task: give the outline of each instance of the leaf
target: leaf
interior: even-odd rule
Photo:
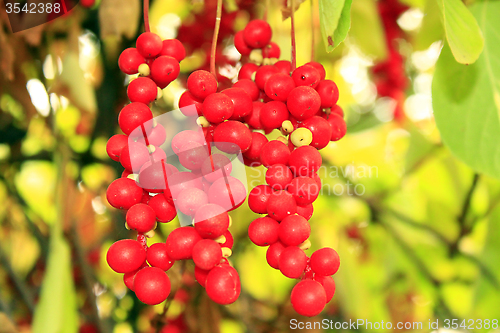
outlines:
[[[61,81],[65,83],[69,89],[72,97],[71,102],[87,111],[94,112],[96,111],[96,103],[97,105],[94,89],[89,81],[85,79],[84,73],[79,64],[79,59],[77,54],[73,52],[68,52],[63,60],[63,70],[60,77]]]
[[[99,17],[101,38],[112,37],[118,37],[125,36],[126,38],[131,39],[135,36],[138,26],[140,16],[142,12],[139,0],[102,0],[99,9]]]
[[[443,26],[441,21],[441,17],[437,2],[434,0],[427,0],[423,9],[424,15],[421,27],[415,37],[414,48],[416,51],[420,51],[428,49],[431,45],[433,43],[439,40],[443,39],[444,33]]]
[[[345,39],[350,28],[350,11],[352,0],[319,0],[320,24],[321,31],[327,52],[331,52],[336,47]]]
[[[451,48],[453,54],[457,62],[464,64],[469,64],[473,63],[477,60],[483,49],[484,41],[481,31],[475,18],[461,0],[437,0],[439,9],[440,9],[447,40]]]
[[[70,248],[65,239],[60,235],[53,233],[51,243],[46,271],[43,282],[39,301],[34,315],[33,326],[33,333],[76,333],[78,330],[78,316],[75,290],[73,285]]]
[[[471,11],[477,19],[484,33],[485,47],[484,51],[473,65],[465,66],[454,61],[450,48],[446,45],[443,49],[437,64],[432,86],[433,106],[436,122],[444,144],[461,160],[477,171],[482,172],[494,177],[500,178],[500,110],[500,62],[498,56],[500,49],[500,19],[500,2],[486,2],[478,3],[471,7]]]
[[[355,40],[356,45],[360,48],[363,53],[374,58],[374,60],[379,61],[384,60],[387,56],[387,50],[385,38],[385,33],[378,12],[376,2],[373,0],[357,0],[352,4],[351,13],[352,25],[350,34]],[[370,31],[369,35],[367,35],[366,31]]]

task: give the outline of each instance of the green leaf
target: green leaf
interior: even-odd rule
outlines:
[[[354,38],[355,42],[364,54],[372,57],[377,61],[384,60],[387,56],[387,50],[385,38],[385,33],[378,12],[376,2],[373,0],[357,0],[352,5],[351,13],[352,25],[350,35]],[[368,30],[370,34],[366,34]]]
[[[471,11],[477,19],[483,31],[485,39],[485,50],[474,64],[467,66],[459,64],[453,60],[453,56],[449,47],[445,46],[438,61],[432,86],[433,104],[435,119],[445,145],[460,159],[478,172],[482,172],[494,177],[500,178],[500,115],[500,62],[498,56],[500,52],[500,19],[500,2],[480,2],[471,7]]]
[[[352,0],[319,0],[320,23],[321,31],[327,52],[331,52],[337,46],[344,41],[350,28],[350,11]]]
[[[469,64],[473,63],[477,60],[483,49],[484,41],[481,31],[475,18],[467,8],[463,2],[459,0],[437,0],[442,17],[442,21],[445,29],[446,37],[456,61],[463,64]]]
[[[52,236],[49,256],[46,271],[43,282],[39,301],[34,315],[33,326],[33,333],[76,333],[78,330],[78,317],[76,299],[76,295],[73,283],[71,265],[71,256],[69,246],[62,236],[57,233],[53,233]]]
[[[441,17],[437,2],[434,0],[427,0],[423,9],[424,15],[421,27],[415,37],[413,45],[414,46],[414,50],[419,51],[425,50],[429,48],[431,44],[439,40],[443,39],[444,33],[443,26],[441,21]]]

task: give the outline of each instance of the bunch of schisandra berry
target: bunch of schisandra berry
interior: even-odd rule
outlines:
[[[208,195],[200,189],[205,187],[209,190],[213,184],[222,176],[210,168],[205,174],[204,182],[189,172],[179,172],[174,165],[166,163],[166,154],[160,147],[166,140],[165,128],[154,121],[149,105],[156,99],[159,92],[179,75],[179,62],[185,57],[185,50],[178,40],[162,40],[155,33],[145,32],[137,39],[136,48],[125,49],[119,57],[119,67],[125,73],[131,75],[139,73],[139,77],[132,80],[127,89],[128,96],[131,102],[122,109],[117,120],[123,133],[110,137],[106,149],[110,158],[121,163],[125,170],[120,177],[110,184],[107,190],[107,200],[114,208],[126,210],[126,228],[137,231],[137,240],[127,239],[116,241],[107,251],[107,262],[114,271],[123,274],[124,283],[142,302],[152,305],[165,301],[170,293],[171,285],[166,271],[170,269],[176,260],[193,259],[196,265],[196,275],[199,282],[205,285],[208,294],[216,303],[227,304],[234,302],[240,294],[240,281],[236,270],[230,266],[226,258],[231,254],[233,238],[229,231],[230,217],[225,209],[215,204],[208,204]],[[203,136],[193,131],[183,131],[172,139],[172,148],[179,158],[181,164],[190,170],[199,172],[203,165],[202,161],[193,165],[205,153],[191,147],[193,141],[205,142]],[[147,244],[147,237],[156,227],[157,222],[166,223],[172,221],[177,215],[177,208],[197,221],[195,227],[187,226],[175,229],[168,237],[165,243]],[[244,202],[246,191],[239,201]]]

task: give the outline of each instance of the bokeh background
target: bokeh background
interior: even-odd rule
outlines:
[[[143,31],[141,5],[138,0],[101,0],[90,8],[78,6],[65,16],[47,24],[12,35],[5,11],[1,11],[0,51],[0,332],[73,333],[111,332],[116,333],[141,332],[290,332],[290,319],[307,320],[295,314],[288,299],[294,283],[266,264],[265,249],[253,246],[245,231],[255,216],[246,203],[232,214],[235,243],[231,260],[242,276],[242,294],[236,303],[223,307],[211,302],[193,278],[193,264],[176,263],[169,272],[174,292],[164,305],[145,306],[123,285],[122,278],[108,267],[104,258],[108,247],[117,240],[135,236],[124,228],[124,214],[110,207],[104,195],[108,184],[122,173],[119,164],[108,159],[105,150],[106,139],[119,132],[116,115],[127,101],[125,85],[129,80],[120,72],[116,61],[121,50],[134,45],[135,38]],[[338,84],[341,96],[338,104],[345,110],[348,134],[322,151],[325,167],[320,174],[325,186],[312,219],[312,250],[326,246],[334,247],[341,256],[341,268],[335,276],[337,292],[320,317],[339,322],[362,319],[374,322],[423,322],[423,331],[429,332],[428,321],[451,319],[500,319],[500,181],[477,173],[454,157],[442,142],[433,115],[431,89],[434,70],[443,44],[443,32],[435,2],[430,0],[354,0],[351,10],[351,29],[345,42],[327,54],[319,30],[318,2],[314,0],[301,3],[296,13],[297,61],[299,65],[314,59],[325,66],[328,77]],[[182,76],[163,91],[163,98],[152,107],[156,116],[176,108],[187,75],[195,69],[208,67],[208,53],[215,17],[215,1],[153,0],[150,13],[152,31],[164,38],[180,38],[190,55],[181,64]],[[284,2],[225,1],[217,55],[221,84],[228,84],[238,69],[238,56],[230,36],[243,28],[250,18],[263,17],[265,10],[284,59],[290,59],[290,22]],[[150,243],[161,242],[178,223],[161,224]],[[263,167],[247,171],[251,180],[263,179]],[[376,331],[360,327],[359,332]]]

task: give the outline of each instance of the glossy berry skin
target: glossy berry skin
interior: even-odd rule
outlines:
[[[202,184],[201,177],[193,173],[189,172],[178,172],[172,174],[168,179],[168,185],[169,183],[168,189],[164,190],[164,194],[168,201],[169,195],[175,199],[184,189],[197,187],[196,188],[203,190],[203,186]]]
[[[234,43],[235,47],[241,55],[247,56],[251,53],[252,49],[246,43],[243,36],[244,33],[243,30],[238,32],[234,35]]]
[[[169,258],[167,252],[167,247],[165,243],[155,243],[150,246],[147,251],[147,256],[146,258],[148,263],[153,267],[158,267],[164,271],[168,271],[173,265],[175,261]]]
[[[138,203],[130,208],[127,212],[126,217],[126,221],[131,230],[135,230],[140,233],[145,233],[151,230],[155,227],[156,220],[156,216],[154,211],[151,207],[146,204]]]
[[[274,64],[274,67],[278,69],[280,73],[283,73],[287,75],[290,75],[292,66],[291,67],[291,62],[287,60],[280,60]]]
[[[138,77],[130,82],[127,89],[127,94],[129,98],[132,102],[137,102],[142,103],[147,105],[155,100],[157,96],[157,86],[155,82],[149,78],[145,77]]]
[[[230,97],[222,93],[214,93],[205,98],[202,106],[202,110],[203,114],[208,121],[215,124],[220,123],[230,118],[233,114],[234,110],[234,106],[232,101]]]
[[[331,127],[332,131],[330,140],[333,141],[337,141],[341,139],[341,138],[345,136],[347,129],[346,124],[343,118],[337,114],[335,113],[330,113],[329,115],[325,114],[323,117],[327,120]]]
[[[187,142],[182,145],[177,154],[179,159],[180,164],[187,169],[194,171],[200,169],[203,163],[209,155],[209,153],[207,145],[196,142]]]
[[[292,78],[296,86],[308,86],[314,88],[316,88],[320,82],[321,77],[319,72],[312,66],[308,65],[304,65],[299,67],[294,70],[292,74]]]
[[[175,58],[178,62],[182,61],[185,57],[186,53],[185,49],[183,45],[179,40],[175,39],[168,39],[162,41],[162,48],[159,54],[159,56],[169,56]]]
[[[270,166],[266,173],[265,177],[266,183],[270,186],[275,190],[282,190],[286,189],[287,185],[291,182],[293,178],[293,174],[287,166],[283,164],[276,164],[271,166]]]
[[[261,214],[267,214],[267,203],[271,194],[275,192],[270,186],[266,185],[258,185],[251,190],[248,197],[248,203],[251,210],[256,213]]]
[[[128,138],[126,135],[118,134],[113,136],[108,140],[108,141],[106,145],[106,151],[108,155],[111,159],[115,161],[119,161],[119,158],[122,150],[126,145],[127,147]]]
[[[289,75],[282,73],[278,72],[278,73],[271,75],[267,81],[266,81],[264,89],[267,96],[273,100],[277,101],[286,102],[288,96],[292,89],[296,87],[294,81]]]
[[[146,62],[145,58],[140,54],[136,48],[128,48],[121,52],[118,62],[119,67],[122,72],[129,75],[138,74],[138,66]]]
[[[318,112],[320,107],[321,101],[319,94],[312,88],[308,86],[300,86],[293,89],[289,94],[287,100],[287,106],[291,114],[299,121],[307,119],[313,116]]]
[[[169,234],[166,241],[167,249],[167,253],[168,257],[174,260],[192,259],[192,250],[194,246],[201,238],[197,231],[192,227],[187,226],[185,227],[181,227],[174,230]]]
[[[260,112],[260,121],[265,130],[270,130],[281,127],[283,122],[288,119],[289,115],[286,105],[282,102],[276,101],[270,101],[272,102],[265,103]]]
[[[138,51],[143,57],[148,58],[152,58],[157,56],[161,52],[163,44],[161,38],[157,35],[153,33],[149,32],[144,32],[137,38],[136,43],[136,47]]]
[[[230,249],[232,249],[232,248],[234,244],[234,239],[230,231],[228,229],[223,235],[226,239],[227,240],[223,243],[219,244],[221,248],[226,247]]]
[[[147,127],[149,132],[151,124],[144,124],[153,118],[153,114],[148,106],[142,103],[133,102],[125,106],[120,112],[118,117],[118,121],[120,128],[126,135],[130,135],[134,130],[142,125],[145,125],[145,130]]]
[[[305,64],[314,67],[318,72],[320,75],[320,80],[324,80],[326,76],[326,72],[322,64],[317,62],[312,61],[308,63]]]
[[[324,308],[326,304],[326,297],[325,290],[319,282],[312,280],[307,279],[299,282],[293,289],[291,295],[291,302],[294,309],[297,313],[304,316],[311,317],[315,316],[321,313]]]
[[[245,200],[247,194],[246,189],[242,182],[236,178],[229,176],[225,178],[220,178],[213,183],[210,187],[208,191],[208,196],[210,203],[216,204],[222,207],[228,211],[233,210],[240,206]]]
[[[288,216],[296,213],[297,206],[295,200],[292,195],[288,192],[284,190],[280,190],[272,193],[269,198],[267,204],[267,212],[269,216],[277,221],[281,221]]]
[[[203,190],[196,188],[187,188],[182,190],[176,198],[175,202],[176,208],[186,215],[193,216],[196,212],[198,208],[208,203],[208,199],[207,195]]]
[[[116,242],[108,249],[106,257],[108,264],[115,272],[120,273],[124,273],[131,272],[138,269],[143,264],[146,259],[146,252],[142,245],[137,241],[129,239],[124,239]]]
[[[323,287],[325,291],[326,297],[326,301],[328,304],[333,297],[335,293],[336,287],[334,280],[331,276],[321,276],[315,275],[314,280],[320,283]]]
[[[191,130],[184,130],[184,131],[177,133],[173,138],[171,143],[171,147],[174,153],[177,154],[181,151],[181,149],[185,144],[190,142],[194,142],[198,143],[202,145],[206,143],[204,138],[199,132]]]
[[[271,218],[267,217],[258,218],[251,222],[248,228],[248,234],[250,239],[255,245],[260,246],[267,246],[273,244],[278,241],[278,231],[280,224],[275,220]]]
[[[196,281],[203,287],[205,287],[206,279],[210,271],[208,270],[204,270],[195,265],[194,274]]]
[[[205,288],[208,296],[215,302],[219,304],[225,305],[233,303],[238,297],[241,291],[241,283],[237,271],[228,265],[219,265],[211,270],[208,274],[205,283]]]
[[[123,280],[125,285],[132,291],[134,291],[135,290],[134,285],[134,280],[137,273],[137,272],[146,267],[149,267],[149,265],[145,262],[136,270],[129,272],[128,272],[123,275]]]
[[[225,152],[232,154],[240,152],[244,153],[249,150],[252,143],[252,133],[249,128],[242,123],[238,121],[231,120],[220,124],[217,126],[214,132],[214,141],[218,149]]]
[[[108,187],[106,194],[107,199],[111,206],[120,209],[128,209],[134,205],[141,202],[142,198],[144,192],[143,189],[137,186],[135,181],[131,179],[125,178],[118,178],[111,183]]]
[[[194,228],[202,238],[214,239],[224,234],[227,230],[229,226],[229,216],[224,208],[218,205],[214,204],[208,204],[199,208],[196,213],[194,219]]]
[[[208,182],[212,183],[218,179],[223,177],[224,175],[229,176],[232,170],[232,165],[230,159],[224,155],[220,154],[212,154],[204,160],[201,167],[201,171],[203,176]]]
[[[265,86],[267,82],[271,76],[278,73],[279,71],[277,68],[271,65],[263,65],[256,71],[255,80],[255,82],[257,86],[260,90],[265,90]]]
[[[295,246],[287,246],[281,253],[279,257],[279,268],[282,274],[287,277],[295,279],[300,277],[303,273],[306,267],[307,263],[307,257],[303,250]]]
[[[303,146],[295,149],[290,155],[288,162],[289,167],[296,176],[309,176],[316,172],[320,168],[322,163],[322,159],[320,154],[314,147],[308,146]]]
[[[134,142],[129,142],[129,144],[123,148],[120,154],[120,158],[119,160],[122,166],[126,169],[133,172],[138,173],[141,168],[146,162],[150,161],[150,157],[149,152],[145,144]]]
[[[238,80],[247,79],[253,80],[253,76],[259,68],[260,67],[253,63],[245,63],[241,68],[238,74]]]
[[[317,85],[316,90],[320,96],[321,102],[321,108],[332,108],[338,102],[339,96],[339,91],[337,85],[331,80],[323,80]]]
[[[233,114],[229,119],[238,120],[250,114],[252,110],[252,99],[245,90],[232,86],[234,87],[223,90],[222,93],[228,96],[232,100],[234,108]]]
[[[176,59],[170,56],[160,56],[155,59],[151,66],[151,77],[155,82],[161,89],[165,88],[169,83],[175,80],[178,76],[180,72],[180,68],[179,63]]]
[[[340,259],[338,253],[334,249],[328,248],[323,248],[316,251],[311,255],[311,259],[310,264],[312,269],[315,273],[319,275],[326,276],[335,274],[338,270],[340,265]]]
[[[174,205],[168,201],[164,195],[159,194],[153,197],[149,200],[148,204],[154,211],[158,222],[165,223],[172,221],[176,217],[177,213]]]
[[[196,266],[204,270],[210,270],[215,267],[219,263],[222,258],[222,252],[221,248],[218,243],[213,240],[209,239],[202,239],[194,246],[193,251],[193,260]]]
[[[145,129],[147,133],[148,145],[153,145],[157,147],[161,146],[165,141],[166,139],[166,132],[164,127],[160,124],[158,124],[150,130],[149,131],[147,125],[150,125],[150,121],[145,125]],[[138,142],[142,143],[146,143],[143,136],[142,138],[138,138]],[[151,124],[151,126],[153,122],[151,120]]]
[[[312,141],[310,145],[315,148],[319,150],[325,148],[328,144],[331,138],[332,128],[326,119],[318,116],[313,116],[313,117],[306,119],[299,125],[310,130],[312,134]]]
[[[310,219],[312,216],[314,211],[313,206],[312,204],[310,204],[303,206],[297,205],[297,214],[303,217],[307,220],[311,220]]]
[[[262,49],[262,54],[264,58],[279,58],[280,56],[280,50],[279,46],[275,43],[274,42],[270,42],[269,44]]]
[[[270,26],[267,22],[263,20],[256,19],[249,22],[243,31],[243,37],[246,44],[251,48],[262,48],[269,44],[272,37],[272,31]]]
[[[204,100],[209,95],[217,92],[217,82],[214,76],[210,72],[202,70],[197,70],[190,75],[187,80],[187,87],[191,94],[196,98],[200,100]]]
[[[156,267],[145,267],[136,274],[134,281],[134,287],[137,298],[142,302],[149,305],[155,305],[165,301],[170,293],[171,288],[170,279],[164,271]]]
[[[244,120],[251,128],[256,129],[263,129],[263,127],[260,121],[260,115],[262,108],[265,104],[259,101],[254,101],[253,104],[252,112],[244,118]]]
[[[252,101],[256,101],[257,100],[259,96],[259,92],[260,92],[256,84],[252,80],[248,79],[241,79],[236,82],[233,86],[233,88],[240,88],[244,90],[250,97]]]
[[[288,246],[297,246],[304,242],[305,240],[309,238],[311,232],[311,228],[309,224],[305,218],[299,215],[290,215],[282,220],[279,226],[278,234],[280,241],[284,244]]]
[[[179,100],[179,107],[184,116],[190,117],[193,117],[202,115],[202,101],[194,97],[189,91],[190,90],[186,90],[181,96]],[[194,105],[194,107],[188,107],[191,106]]]
[[[270,245],[266,253],[266,259],[268,263],[271,267],[275,269],[279,269],[279,258],[281,254],[286,247],[286,246],[281,243],[281,242],[278,241],[271,245]]]
[[[249,149],[243,154],[245,157],[251,160],[257,161],[260,159],[261,151],[262,147],[268,142],[268,139],[261,133],[256,132],[252,132],[252,142]]]
[[[344,113],[342,109],[339,105],[335,105],[330,109],[331,113],[336,114],[343,118],[344,118]]]
[[[320,188],[315,180],[309,177],[299,176],[292,180],[286,190],[291,193],[298,205],[304,206],[310,204],[316,200],[319,194]]]
[[[263,146],[261,150],[261,161],[264,166],[269,167],[275,164],[287,164],[289,159],[291,155],[290,150],[287,145],[282,142],[276,140],[272,140]]]

